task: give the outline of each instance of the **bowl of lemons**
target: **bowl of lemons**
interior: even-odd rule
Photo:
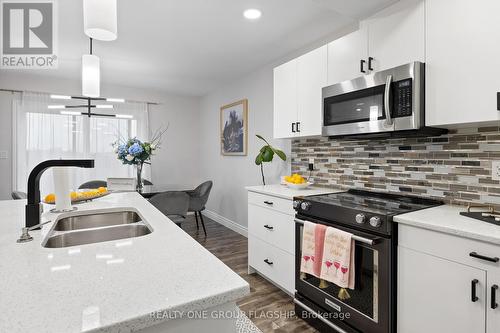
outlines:
[[[83,191],[74,192],[70,192],[71,200],[72,203],[76,203],[85,201],[89,201],[98,198],[108,195],[109,193],[106,187],[100,187],[97,189],[91,189]],[[44,197],[43,202],[47,204],[55,204],[56,198],[55,194],[51,193]]]
[[[290,176],[285,176],[284,179],[287,186],[292,189],[304,189],[313,184],[309,182],[305,179],[305,178],[298,174],[293,174]]]

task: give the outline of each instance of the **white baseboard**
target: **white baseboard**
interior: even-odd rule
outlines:
[[[202,214],[207,217],[220,224],[244,236],[244,237],[248,237],[248,229],[231,220],[216,213],[210,210],[206,209],[207,210],[202,211]]]

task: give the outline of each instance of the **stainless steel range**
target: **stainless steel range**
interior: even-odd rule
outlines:
[[[396,332],[396,264],[397,228],[392,222],[393,216],[443,204],[438,201],[414,197],[355,190],[340,193],[294,198],[294,207],[296,211],[296,285],[295,303],[297,315],[307,321],[322,332],[337,332],[392,333]],[[352,233],[355,241],[355,290],[349,290],[350,298],[342,301],[338,298],[339,288],[335,284],[320,285],[320,280],[313,275],[299,274],[302,248],[302,230],[305,221],[322,224]]]

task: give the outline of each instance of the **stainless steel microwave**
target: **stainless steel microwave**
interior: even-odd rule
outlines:
[[[388,134],[403,131],[413,133],[425,127],[425,64],[420,62],[414,62],[400,66],[322,88],[323,104],[323,124],[322,135],[327,136],[345,136],[371,134]]]

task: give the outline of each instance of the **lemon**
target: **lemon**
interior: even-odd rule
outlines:
[[[52,193],[45,196],[45,202],[50,203],[54,203],[55,201],[55,194]]]

